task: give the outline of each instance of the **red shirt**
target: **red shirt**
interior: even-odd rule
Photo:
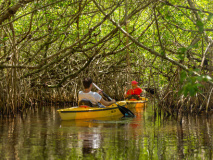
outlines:
[[[140,95],[142,93],[142,89],[138,87],[134,89],[129,89],[127,92],[128,95]]]

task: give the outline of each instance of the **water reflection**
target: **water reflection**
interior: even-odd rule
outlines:
[[[205,115],[191,117],[193,116],[184,117],[180,123],[171,118],[155,117],[150,106],[146,108],[136,108],[134,112],[136,114],[136,118],[130,119],[120,117],[122,116],[94,120],[60,121],[60,118],[54,109],[57,107],[46,107],[29,111],[30,112],[22,117],[18,116],[12,119],[0,119],[0,153],[1,159],[107,159],[105,160],[118,159],[138,160],[147,159],[212,159],[213,137],[213,116],[206,117]]]
[[[77,131],[77,127],[79,129],[77,133],[78,137],[78,143],[76,147],[77,148],[79,148],[81,150],[79,154],[82,154],[82,157],[97,157],[98,152],[102,150],[104,150],[104,139],[107,139],[104,136],[103,130],[107,131],[106,130],[107,128],[110,130],[114,128],[115,127],[123,126],[123,125],[128,122],[122,118],[122,114],[121,116],[114,117],[100,118],[95,120],[91,119],[81,120],[65,121],[61,121],[60,129],[61,128],[75,128]],[[129,119],[127,119],[128,121],[129,123]]]

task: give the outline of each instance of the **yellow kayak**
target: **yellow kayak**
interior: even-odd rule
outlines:
[[[122,114],[119,109],[117,105],[116,104],[112,104],[112,105],[105,107],[107,108],[102,108],[92,107],[86,106],[74,107],[63,109],[61,109],[57,110],[62,120],[67,120],[84,119],[93,119],[103,117],[107,117],[120,115]],[[117,101],[118,105],[124,105],[127,103],[124,101]]]
[[[137,107],[135,108],[140,107],[145,107],[148,101],[148,98],[142,97],[140,97],[139,100],[134,99],[126,100],[125,100],[127,108],[130,108],[128,109],[132,108]]]

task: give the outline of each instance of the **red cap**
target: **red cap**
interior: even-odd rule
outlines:
[[[130,83],[134,84],[138,84],[138,82],[137,81],[133,81]]]

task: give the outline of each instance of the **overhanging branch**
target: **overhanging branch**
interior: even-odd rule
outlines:
[[[170,62],[175,65],[176,65],[182,69],[188,72],[192,72],[193,74],[193,75],[197,76],[201,76],[200,74],[194,71],[190,71],[188,67],[174,60],[173,59],[159,53],[144,45],[138,41],[134,38],[126,31],[117,23],[111,18],[110,17],[109,15],[107,18],[123,33],[137,45],[142,48],[150,52],[150,53],[162,58]],[[95,0],[92,0],[100,11],[101,11],[103,15],[107,15],[106,14],[100,6]],[[209,80],[206,81],[210,84],[213,85],[213,82]]]

